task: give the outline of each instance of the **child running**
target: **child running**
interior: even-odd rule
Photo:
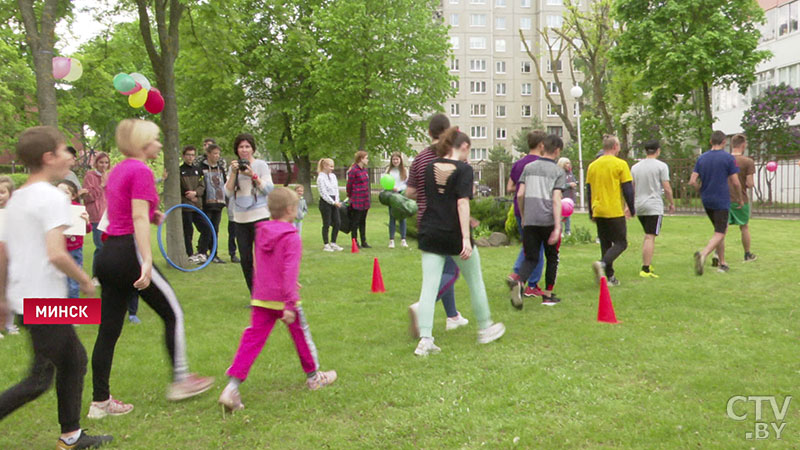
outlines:
[[[0,176],[0,209],[5,209],[8,202],[14,190],[15,185],[12,179],[7,176]],[[14,318],[13,314],[9,314],[6,323],[0,322],[6,332],[10,335],[19,335],[19,328],[14,323]],[[2,334],[0,334],[0,339],[4,338]]]
[[[232,412],[244,408],[238,388],[246,379],[253,364],[263,348],[276,322],[281,319],[287,326],[300,358],[302,367],[307,376],[306,384],[310,390],[317,390],[332,383],[338,378],[335,371],[320,372],[316,347],[312,340],[310,330],[300,303],[298,276],[302,250],[301,239],[292,223],[297,215],[298,197],[292,190],[279,186],[268,195],[268,205],[273,220],[256,224],[255,266],[256,270],[251,305],[251,325],[245,329],[232,364],[226,372],[231,379],[219,398],[219,403]]]
[[[79,267],[83,267],[83,245],[84,237],[81,235],[66,235],[66,243],[67,249],[74,260]],[[78,187],[70,180],[65,179],[58,182],[57,187],[70,197],[72,205],[81,205],[78,194]],[[71,277],[68,277],[68,298],[79,298],[80,294],[79,283]],[[89,234],[92,230],[88,213],[85,211],[81,214],[81,218],[86,222],[86,233]]]
[[[0,323],[4,323],[8,314],[23,315],[23,298],[65,298],[67,293],[66,276],[79,280],[80,291],[88,295],[95,295],[95,288],[90,278],[73,260],[66,249],[64,234],[70,223],[69,202],[52,183],[66,176],[72,163],[72,155],[67,151],[64,136],[54,127],[40,126],[24,130],[17,144],[17,155],[31,172],[27,181],[8,202],[4,229],[0,238]],[[26,325],[32,342],[33,360],[29,375],[18,384],[0,394],[0,420],[44,393],[56,377],[56,392],[61,435],[56,446],[56,450],[95,448],[112,440],[112,436],[94,436],[84,433],[80,426],[81,400],[87,361],[86,353],[72,325]]]

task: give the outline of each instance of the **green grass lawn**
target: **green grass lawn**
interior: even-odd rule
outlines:
[[[235,448],[645,448],[772,448],[796,446],[800,435],[800,403],[791,402],[781,440],[747,441],[744,434],[754,430],[754,405],[737,405],[737,414],[748,412],[746,421],[733,421],[725,415],[728,399],[736,395],[797,395],[800,364],[797,359],[800,279],[797,274],[799,221],[765,220],[752,221],[754,262],[743,264],[738,229],[732,231],[727,245],[731,273],[692,274],[692,253],[710,238],[711,226],[705,217],[666,217],[653,264],[660,280],[638,278],[642,233],[638,221],[629,221],[629,247],[616,264],[621,286],[611,291],[620,325],[596,323],[598,294],[589,265],[599,257],[599,244],[562,247],[557,292],[565,301],[549,309],[529,300],[521,312],[510,307],[504,281],[518,248],[481,249],[482,265],[494,320],[504,322],[508,331],[500,341],[484,346],[476,345],[476,324],[445,333],[443,309],[437,305],[434,335],[443,352],[423,359],[412,354],[417,342],[407,335],[407,306],[418,298],[421,279],[419,250],[387,249],[387,209],[377,204],[369,213],[368,238],[375,248],[357,253],[322,253],[319,212],[313,207],[303,230],[305,248],[300,277],[304,305],[324,369],[338,370],[337,383],[318,392],[307,391],[299,362],[284,326],[279,324],[241,390],[246,409],[223,419],[217,398],[226,382],[224,375],[249,319],[246,288],[238,264],[212,265],[196,274],[165,270],[184,307],[191,370],[218,378],[213,391],[182,403],[167,403],[164,391],[171,377],[159,319],[143,302],[140,307],[141,326],[126,324],[117,347],[111,382],[113,396],[136,406],[130,415],[81,422],[94,433],[114,434],[114,448],[156,449]],[[55,392],[51,390],[0,423],[0,449],[52,448],[58,435]],[[12,385],[26,374],[30,356],[26,335],[0,340],[0,390]],[[373,257],[379,257],[387,293],[369,293]],[[464,281],[456,284],[458,309],[469,319],[473,318]],[[78,332],[90,356],[96,333],[96,326],[80,326]],[[91,364],[84,386],[84,417],[91,399]],[[574,225],[590,227],[586,215],[574,217]],[[765,402],[764,422],[771,422],[774,414]],[[85,247],[87,268],[91,267],[91,242]],[[349,249],[349,239],[341,237],[338,242]],[[159,253],[157,264],[167,268]]]

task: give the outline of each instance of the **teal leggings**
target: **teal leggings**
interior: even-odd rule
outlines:
[[[432,337],[434,314],[434,307],[445,262],[445,255],[422,252],[422,267],[423,277],[419,303],[419,313],[418,322],[421,337]],[[488,328],[492,324],[486,291],[482,276],[479,252],[475,247],[471,257],[465,261],[458,256],[452,256],[461,271],[468,285],[470,292],[472,308],[480,329]]]

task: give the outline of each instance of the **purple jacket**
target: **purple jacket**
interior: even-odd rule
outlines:
[[[367,169],[358,167],[355,163],[348,172],[347,177],[346,191],[348,195],[350,208],[357,210],[368,210],[370,207],[370,186],[369,175]]]
[[[294,225],[283,221],[273,220],[256,223],[255,252],[255,271],[253,281],[252,305],[277,310],[295,310],[300,297],[297,286],[302,250],[301,240]]]

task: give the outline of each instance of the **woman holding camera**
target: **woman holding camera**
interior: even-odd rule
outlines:
[[[233,147],[238,159],[232,161],[225,187],[227,195],[231,198],[231,210],[236,227],[236,239],[241,256],[241,267],[249,291],[252,292],[253,263],[253,247],[255,236],[255,223],[270,219],[270,214],[267,204],[267,196],[274,188],[270,169],[266,162],[255,158],[254,153],[256,149],[254,138],[251,134],[243,133],[235,138]]]

